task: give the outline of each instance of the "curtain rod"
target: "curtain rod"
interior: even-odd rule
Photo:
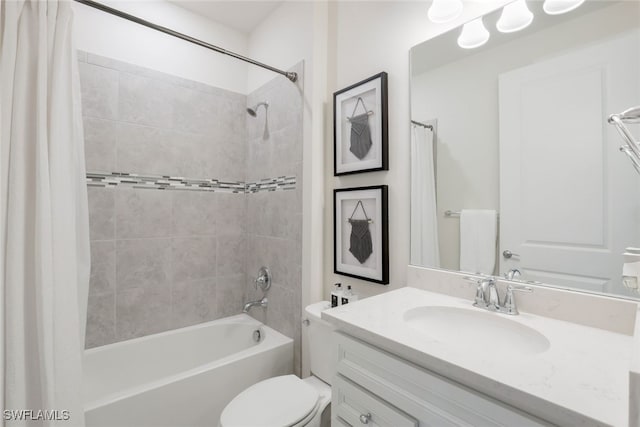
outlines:
[[[74,0],[74,1],[110,14],[167,34],[206,48],[217,52],[266,69],[284,76],[292,82],[297,82],[297,73],[284,71],[268,65],[208,43],[176,31],[150,22],[140,18],[110,7],[92,0]]]

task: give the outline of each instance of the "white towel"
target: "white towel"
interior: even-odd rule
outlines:
[[[460,270],[472,273],[482,273],[491,275],[494,271],[497,235],[497,212],[493,210],[462,210],[460,218]]]

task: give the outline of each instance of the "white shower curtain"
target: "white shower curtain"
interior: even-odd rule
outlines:
[[[411,265],[439,267],[440,263],[439,252],[436,199],[434,145],[433,132],[429,129],[420,126],[412,125],[411,154],[412,158],[411,179]]]
[[[59,418],[71,417],[67,422],[38,421],[36,425],[84,425],[81,380],[89,273],[88,203],[86,189],[78,71],[72,36],[72,11],[68,1],[45,0],[3,0],[0,7],[0,244],[2,288],[0,294],[2,346],[0,353],[3,365],[1,394],[2,410],[34,410],[21,416],[29,418],[50,418],[52,413],[38,413],[39,410],[60,411],[52,414]],[[24,425],[30,422],[6,422],[7,425]]]

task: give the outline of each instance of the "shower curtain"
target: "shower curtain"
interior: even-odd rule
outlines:
[[[81,382],[89,272],[88,206],[86,189],[78,71],[72,36],[72,10],[68,1],[45,0],[13,0],[0,3],[0,275],[1,279],[0,306],[1,362],[4,367],[0,395],[3,422],[8,426],[31,424],[28,420],[37,419],[36,425],[84,425]],[[22,422],[6,421],[5,410],[30,411],[13,413],[12,417],[27,420]],[[48,422],[49,418],[70,420]]]
[[[411,179],[411,264],[420,266],[439,267],[440,263],[439,252],[436,199],[434,145],[435,143],[432,130],[420,126],[412,125],[411,154],[412,158]]]

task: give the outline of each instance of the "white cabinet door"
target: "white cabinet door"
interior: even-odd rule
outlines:
[[[393,415],[398,419],[391,426],[411,425],[412,420],[418,420],[420,427],[546,427],[551,425],[535,417],[482,394],[471,390],[360,341],[340,333],[334,333],[338,359],[336,376],[332,383],[332,416],[342,418],[352,425],[360,425],[359,416],[374,407],[384,406],[390,415],[384,416],[375,420],[390,420]],[[363,393],[375,400],[367,406],[363,400]]]
[[[637,55],[631,54],[640,50],[639,31],[618,38],[501,75],[499,79],[500,147],[500,274],[517,267],[529,279],[597,291],[620,292],[622,256],[625,247],[637,245],[640,240],[638,221],[634,216],[640,211],[639,180],[626,156],[618,151],[621,141],[613,126],[606,123],[608,115],[640,103],[640,83]],[[509,259],[501,256],[506,249],[516,254]]]

